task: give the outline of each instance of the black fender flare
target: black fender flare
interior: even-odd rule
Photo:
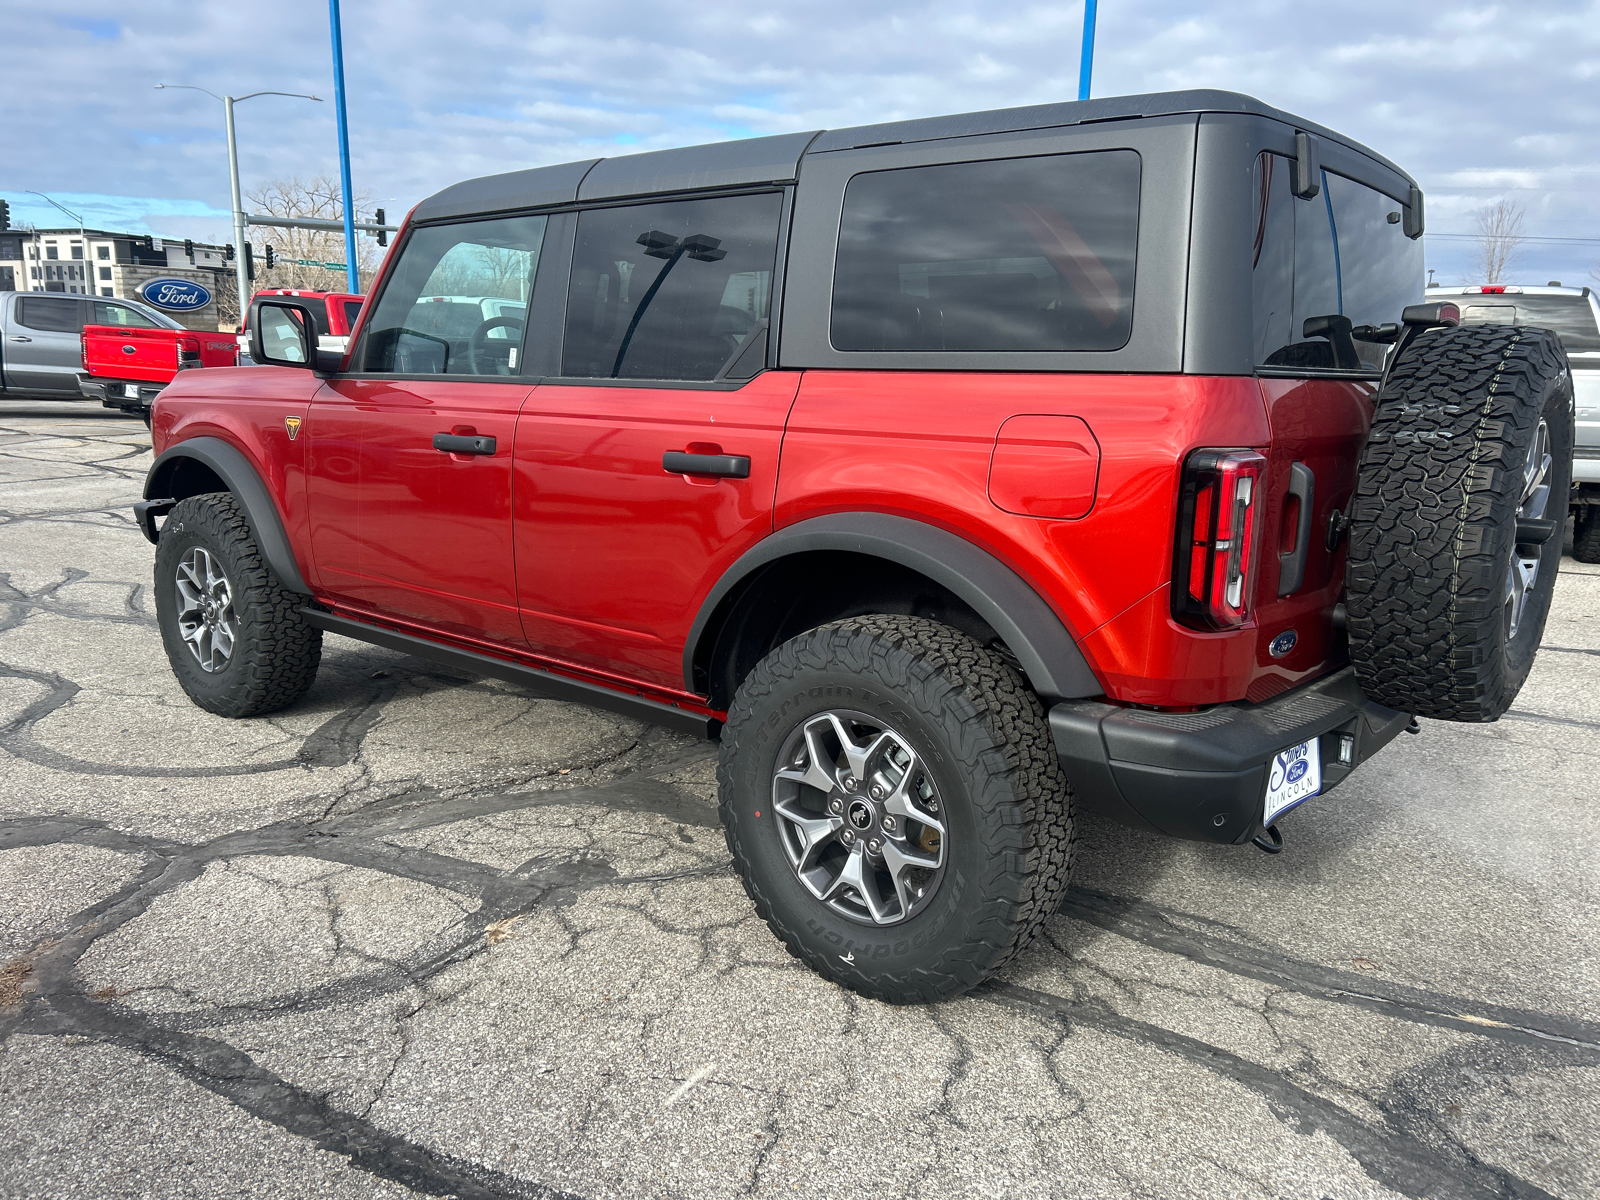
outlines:
[[[774,532],[735,561],[705,599],[689,631],[682,657],[686,689],[695,691],[694,666],[701,643],[728,594],[754,572],[784,557],[809,551],[838,550],[874,556],[917,571],[948,589],[982,617],[1015,655],[1034,690],[1049,701],[1093,697],[1105,692],[1063,622],[1038,593],[1010,568],[983,549],[948,531],[908,518],[863,511],[810,518]]]
[[[166,449],[152,464],[145,481],[144,496],[147,501],[169,498],[168,482],[177,460],[192,459],[204,465],[219,477],[241,505],[267,563],[284,588],[292,592],[310,595],[311,590],[304,581],[275,503],[252,463],[243,453],[227,442],[215,437],[196,437],[179,442]]]

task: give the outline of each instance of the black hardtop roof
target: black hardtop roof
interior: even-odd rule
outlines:
[[[421,221],[596,200],[794,181],[803,156],[867,147],[1056,128],[1147,117],[1210,113],[1246,114],[1270,118],[1342,144],[1386,166],[1413,183],[1412,177],[1387,159],[1350,138],[1242,94],[1218,90],[1200,89],[1047,104],[905,120],[837,130],[805,132],[736,140],[547,166],[462,181],[424,200],[416,208],[413,219]]]

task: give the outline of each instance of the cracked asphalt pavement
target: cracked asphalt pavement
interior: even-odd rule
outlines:
[[[1041,940],[993,986],[937,1008],[892,1008],[838,990],[791,959],[756,917],[731,869],[714,811],[713,748],[675,734],[331,636],[316,686],[298,706],[267,719],[227,722],[190,705],[167,668],[150,601],[152,552],[131,521],[150,450],[141,425],[79,406],[11,407],[0,426],[0,1196],[885,1197],[1591,1197],[1600,1194],[1600,817],[1594,780],[1600,761],[1600,569],[1564,559],[1544,649],[1514,712],[1489,727],[1430,722],[1284,821],[1284,854],[1165,841],[1087,818],[1075,888]]]

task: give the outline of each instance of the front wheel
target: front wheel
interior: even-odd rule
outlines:
[[[158,623],[172,669],[184,691],[200,707],[224,717],[248,717],[280,710],[299,699],[314,681],[321,653],[321,631],[309,625],[299,613],[299,598],[282,587],[261,553],[240,505],[231,493],[210,493],[184,499],[173,508],[161,531],[155,562],[155,595]]]
[[[751,672],[736,694],[721,741],[720,806],[729,848],[756,909],[790,951],[826,977],[871,997],[895,1003],[941,1000],[973,988],[1016,956],[1062,901],[1075,851],[1071,793],[1061,772],[1039,702],[1005,661],[963,633],[931,621],[901,616],[865,616],[823,626],[779,646]]]

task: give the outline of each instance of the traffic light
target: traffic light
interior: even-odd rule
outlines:
[[[236,254],[236,250],[234,245],[230,243],[225,245],[225,261],[231,262],[235,260]]]
[[[265,245],[265,267],[270,270],[275,266],[275,254],[273,246],[270,244]]]
[[[386,224],[386,216],[384,208],[379,208],[375,210],[375,223],[381,226]],[[377,241],[380,247],[387,247],[387,231],[383,229],[379,229],[376,235]],[[5,227],[0,224],[0,228]]]
[[[185,253],[192,264],[194,260],[194,244],[192,239],[185,239],[184,244]]]
[[[10,226],[9,209],[9,205],[7,201],[0,199],[0,231],[9,230]]]
[[[243,244],[243,252],[246,277],[248,281],[254,281],[255,277],[255,273],[252,244],[247,242]]]

